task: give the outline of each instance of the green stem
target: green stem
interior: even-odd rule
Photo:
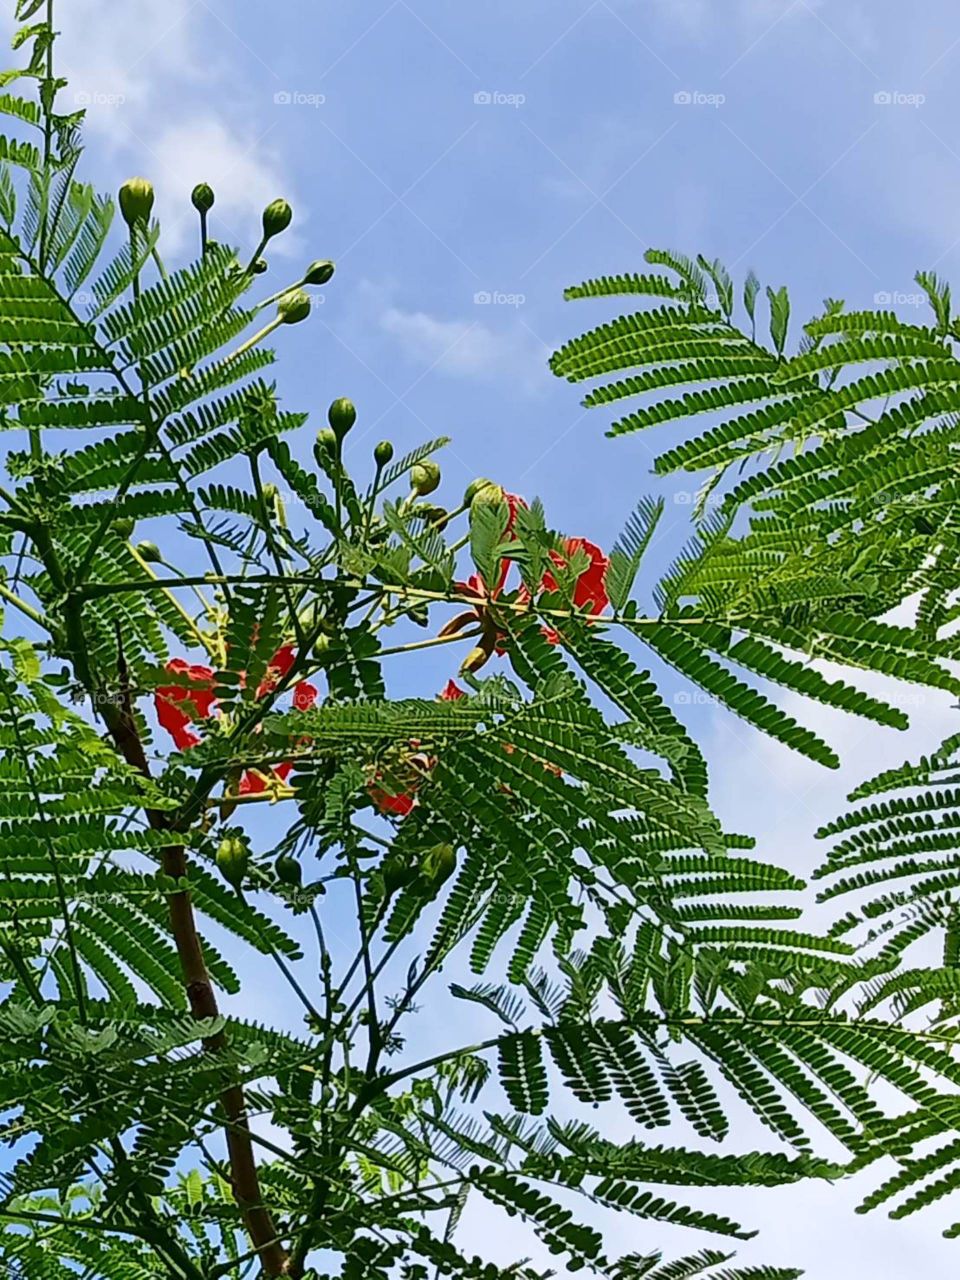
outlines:
[[[251,472],[260,509],[265,536],[278,574],[290,618],[297,636],[298,645],[306,657],[306,637],[302,628],[298,612],[295,606],[284,566],[276,540],[273,524],[264,491],[256,452],[251,452],[249,459]]]
[[[269,241],[270,237],[264,234],[257,248],[254,252],[246,269],[246,274],[249,275],[253,274],[253,270],[256,263],[263,253]]]
[[[473,630],[458,633],[454,635],[437,637],[382,649],[376,655],[377,659],[389,656],[422,650],[462,641],[466,639],[473,638],[481,634],[480,630]]]
[[[283,322],[282,317],[278,316],[224,358],[224,363],[239,358],[275,331]]]
[[[278,302],[288,294],[297,289],[303,288],[307,282],[307,278],[305,275],[303,278],[279,290],[255,306],[254,311],[259,311],[264,309],[269,306]]]
[[[198,644],[205,648],[212,657],[216,657],[216,647],[209,637],[199,630],[194,620],[172,592],[167,589],[164,594],[192,632]],[[151,565],[146,562],[134,546],[128,544],[127,549],[137,563],[149,577],[155,578],[156,574]]]
[[[37,625],[53,636],[58,635],[55,626],[40,612],[19,597],[2,583],[0,583],[0,598],[4,599],[13,607],[17,609]]]

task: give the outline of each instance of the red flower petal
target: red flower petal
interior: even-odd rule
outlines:
[[[467,697],[466,692],[459,688],[451,678],[447,684],[443,691],[438,695],[440,700],[455,701]]]
[[[296,656],[295,647],[287,645],[278,649],[269,662],[267,671],[257,690],[257,697],[262,698],[275,687],[278,682],[288,674],[294,663]]]
[[[195,686],[191,688],[180,684],[157,687],[154,697],[155,708],[159,724],[171,735],[177,748],[183,751],[199,744],[201,738],[191,729],[192,717],[179,708],[177,704],[186,701],[192,705],[197,717],[204,720],[212,715],[216,706],[216,698],[214,692],[215,672],[206,666],[189,664],[185,659],[177,658],[167,663],[165,669],[173,673],[186,676]]]
[[[293,700],[293,705],[295,709],[302,711],[310,709],[316,702],[318,695],[318,691],[315,686],[307,682],[300,682],[295,686]]]
[[[573,603],[576,608],[589,611],[592,616],[597,616],[605,610],[609,603],[606,587],[606,575],[610,562],[598,546],[583,538],[568,538],[564,542],[565,557],[554,551],[550,551],[550,558],[558,568],[565,568],[579,551],[586,552],[590,559],[590,563],[577,579],[573,594]],[[549,570],[543,575],[542,588],[546,591],[558,591],[558,583]],[[557,644],[561,638],[555,630],[544,629],[544,635],[550,643]]]
[[[402,816],[408,815],[415,805],[415,796],[409,793],[392,795],[375,786],[371,785],[367,788],[371,798],[376,806],[381,812]]]

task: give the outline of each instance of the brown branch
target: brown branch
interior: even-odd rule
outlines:
[[[225,1131],[233,1193],[242,1214],[249,1235],[267,1276],[281,1277],[289,1274],[289,1258],[276,1230],[271,1214],[263,1201],[254,1149],[250,1134],[243,1087],[239,1084],[226,1087],[219,1098],[226,1120]],[[198,1020],[219,1018],[219,1007],[206,965],[189,890],[181,889],[167,896],[170,923],[191,1013]],[[119,707],[106,701],[105,719],[113,740],[125,760],[146,778],[150,778],[150,768],[135,722],[130,693],[129,674],[118,632]],[[169,845],[162,850],[162,868],[165,875],[178,882],[185,878],[189,868],[183,845]],[[157,831],[173,833],[176,827],[168,812],[147,809],[149,826]],[[203,1041],[206,1052],[219,1053],[226,1047],[226,1036],[221,1030]]]

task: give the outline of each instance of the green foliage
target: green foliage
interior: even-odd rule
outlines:
[[[13,1277],[207,1280],[259,1270],[300,1280],[322,1264],[341,1277],[537,1277],[525,1261],[501,1270],[458,1251],[455,1231],[468,1197],[479,1196],[520,1221],[568,1268],[618,1280],[790,1280],[793,1270],[727,1267],[728,1254],[707,1250],[666,1264],[656,1252],[608,1258],[602,1232],[571,1204],[743,1240],[753,1229],[685,1199],[679,1188],[764,1187],[835,1177],[894,1153],[899,1172],[869,1199],[910,1213],[955,1187],[958,1071],[951,1049],[959,991],[951,838],[956,744],[865,789],[899,793],[835,823],[831,895],[880,883],[883,859],[926,858],[909,904],[884,896],[863,910],[882,946],[860,953],[847,923],[824,938],[798,926],[797,877],[751,853],[751,837],[725,831],[710,807],[706,759],[637,648],[759,730],[829,767],[835,751],[778,703],[780,690],[893,727],[906,723],[899,708],[854,687],[835,668],[861,668],[955,693],[953,483],[955,361],[949,289],[924,276],[937,322],[930,329],[828,307],[791,357],[787,291],[766,290],[772,351],[755,339],[760,282],[743,286],[750,336],[735,325],[735,283],[719,262],[651,252],[656,274],[604,277],[569,295],[654,297],[657,304],[568,343],[553,366],[573,381],[614,375],[587,403],[660,396],[619,421],[614,434],[710,411],[725,420],[663,456],[661,470],[715,468],[698,508],[698,535],[660,582],[648,615],[635,599],[664,503],[642,499],[606,563],[549,527],[543,509],[489,484],[472,507],[435,508],[394,487],[447,442],[431,441],[366,478],[349,475],[336,432],[301,449],[304,415],[284,410],[263,374],[282,315],[260,327],[255,275],[235,249],[205,244],[199,260],[167,270],[157,223],[117,228],[112,203],[77,180],[79,116],[56,113],[55,34],[33,0],[19,0],[17,42],[38,98],[2,95],[0,109],[18,135],[0,146],[0,422],[12,435],[0,516],[1,597],[8,612],[0,648],[0,1102],[11,1159],[0,1190],[0,1262]],[[418,999],[443,999],[443,972],[481,1030],[420,1062],[408,1048]],[[466,688],[439,697],[388,699],[389,662],[424,648],[449,655]],[[239,973],[255,959],[303,1011],[295,1031],[281,1032],[246,1017]],[[943,966],[896,968],[901,952],[939,923],[947,930]],[[738,1124],[752,1112],[770,1132],[771,1151],[738,1151]],[[896,625],[883,615],[911,592],[923,596],[918,626]],[[748,465],[715,512],[702,516],[731,463]],[[135,525],[157,520],[157,554],[140,555]],[[902,1019],[935,1001],[936,1029],[916,1032]],[[228,884],[216,870],[219,846],[239,853]],[[891,398],[872,421],[849,423],[880,395]],[[601,1108],[610,1138],[587,1122]],[[466,547],[476,576],[459,580]]]

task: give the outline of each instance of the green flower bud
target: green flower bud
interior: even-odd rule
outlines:
[[[440,844],[425,853],[420,863],[420,876],[423,881],[432,888],[439,888],[453,873],[456,868],[457,861],[454,847],[448,844]]]
[[[240,889],[249,866],[249,853],[243,841],[234,837],[226,837],[219,845],[216,856],[216,865],[224,879],[235,888]]]
[[[303,875],[301,865],[296,858],[288,854],[282,854],[276,859],[275,868],[278,879],[284,884],[291,887],[301,887]]]
[[[289,292],[282,297],[278,304],[278,315],[284,324],[293,324],[301,322],[309,316],[311,308],[311,302],[309,297],[301,288]]]
[[[394,456],[394,446],[390,441],[385,440],[378,443],[374,450],[374,459],[378,468],[384,468],[391,462]]]
[[[286,200],[278,199],[269,204],[264,210],[262,222],[264,238],[269,239],[283,232],[290,225],[293,214],[292,208]]]
[[[488,482],[475,492],[470,504],[472,508],[478,505],[486,505],[497,506],[505,500],[505,494],[503,488],[499,485],[492,482]]]
[[[128,226],[132,227],[138,223],[148,222],[154,203],[155,198],[153,185],[145,178],[132,178],[123,183],[119,190],[118,199],[121,213]]]
[[[278,489],[276,485],[268,482],[262,486],[262,491],[265,501],[269,503],[275,501],[278,495]]]
[[[423,516],[431,526],[439,532],[443,531],[447,528],[450,518],[449,512],[444,508],[439,506],[435,506],[427,509]]]
[[[204,214],[210,211],[215,202],[215,197],[212,189],[207,183],[199,183],[194,188],[191,197],[191,201],[194,207],[199,213]]]
[[[463,499],[463,505],[469,507],[472,503],[474,499],[481,490],[493,485],[493,482],[484,477],[480,477],[471,482],[466,488]]]
[[[137,545],[136,549],[141,559],[148,563],[159,563],[162,559],[162,555],[159,549],[155,543],[148,541],[142,541]]]
[[[342,440],[353,426],[357,417],[357,412],[355,406],[349,399],[341,397],[335,400],[330,406],[328,412],[328,422],[339,440]]]
[[[304,284],[321,286],[329,282],[335,271],[335,264],[328,260],[315,260],[308,268],[304,278]]]
[[[318,458],[336,454],[339,446],[339,440],[332,428],[326,427],[318,431],[314,447],[314,451]]]
[[[115,533],[122,539],[129,539],[135,527],[135,520],[131,517],[122,517],[112,522],[112,527]]]
[[[265,259],[259,258],[254,261],[252,269],[254,275],[264,274],[268,269],[268,264]]]
[[[397,854],[389,854],[383,861],[380,868],[386,892],[391,895],[410,884],[415,878],[417,870]]]
[[[429,460],[417,464],[412,467],[410,475],[410,481],[412,490],[420,496],[425,496],[435,491],[440,484],[441,472],[439,465],[435,462]]]

